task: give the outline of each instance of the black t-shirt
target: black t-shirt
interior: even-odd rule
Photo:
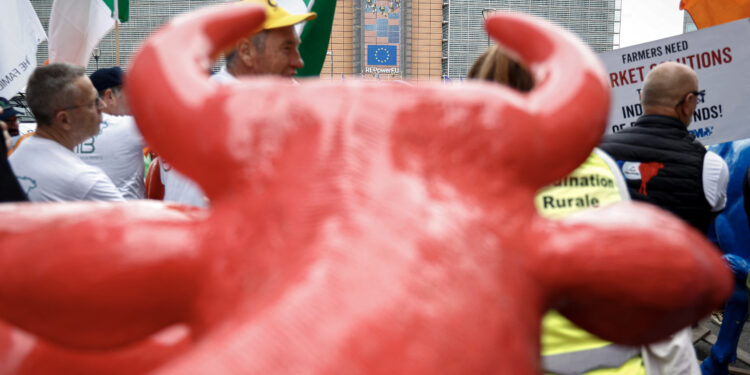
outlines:
[[[29,201],[18,182],[9,164],[6,156],[7,152],[5,141],[0,135],[0,202],[10,202]]]

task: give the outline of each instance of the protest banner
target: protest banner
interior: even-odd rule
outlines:
[[[599,54],[604,64],[611,89],[612,99],[606,134],[610,134],[631,126],[643,111],[638,97],[647,73],[660,62],[675,61],[692,67],[698,75],[701,95],[689,129],[704,145],[720,143],[750,137],[750,107],[746,104],[750,96],[750,32],[750,18],[651,42]]]
[[[11,98],[25,87],[29,77],[37,64],[37,45],[46,39],[46,34],[29,0],[3,2],[3,19],[0,23],[0,97]]]

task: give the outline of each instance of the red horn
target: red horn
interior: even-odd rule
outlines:
[[[533,120],[523,125],[526,131],[524,136],[534,141],[525,153],[531,168],[538,171],[545,171],[543,179],[555,180],[565,176],[586,158],[603,134],[609,107],[609,91],[604,70],[598,59],[591,50],[571,34],[550,24],[519,14],[499,14],[489,18],[486,24],[489,35],[519,56],[526,63],[534,78],[535,86],[526,99],[523,107]],[[561,155],[576,155],[567,163],[550,163],[549,160],[562,160]]]
[[[208,80],[208,72],[213,58],[226,46],[257,29],[265,19],[264,9],[258,5],[240,4],[230,4],[206,9],[189,14],[169,24],[148,40],[133,61],[127,81],[127,90],[131,98],[131,109],[146,140],[167,161],[183,173],[199,183],[210,198],[216,193],[224,182],[214,177],[217,169],[230,171],[242,162],[231,156],[224,130],[220,129],[230,121],[219,119],[224,100],[223,91],[217,84]]]

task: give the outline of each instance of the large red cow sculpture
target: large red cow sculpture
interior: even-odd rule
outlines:
[[[687,225],[669,215],[642,205],[622,205],[557,223],[538,217],[531,199],[539,188],[566,175],[586,158],[602,132],[608,106],[608,88],[596,57],[566,32],[527,17],[504,15],[489,19],[488,32],[521,57],[533,73],[537,87],[527,96],[492,84],[471,83],[458,87],[389,85],[364,82],[294,84],[274,78],[247,80],[224,87],[209,81],[206,73],[212,56],[239,37],[255,29],[265,17],[261,8],[237,5],[201,11],[179,18],[148,40],[133,63],[127,84],[133,111],[146,139],[164,158],[200,184],[213,203],[209,211],[182,212],[157,203],[99,204],[94,203],[9,205],[0,208],[6,223],[0,231],[0,316],[8,323],[0,336],[0,373],[215,374],[537,374],[541,315],[553,307],[577,323],[604,338],[634,345],[658,339],[691,323],[721,304],[732,288],[732,276],[713,247]]]

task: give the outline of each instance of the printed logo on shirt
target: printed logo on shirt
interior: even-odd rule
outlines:
[[[102,134],[104,131],[104,129],[106,129],[112,125],[107,121],[105,120],[100,123],[100,129],[96,136],[95,137]]]
[[[664,164],[657,162],[651,162],[647,163],[642,163],[639,169],[642,177],[641,181],[641,185],[638,192],[646,196],[648,195],[647,190],[647,185],[650,180],[658,174],[660,170],[664,168]]]
[[[625,178],[629,180],[640,180],[641,178],[640,168],[641,162],[632,162],[628,161],[621,164],[621,169]]]
[[[38,186],[37,182],[33,179],[29,177],[23,176],[19,176],[17,177],[19,184],[20,184],[22,189],[27,195],[34,189],[38,187]]]
[[[624,176],[628,180],[640,180],[641,184],[639,188],[639,193],[648,196],[647,185],[652,178],[658,175],[659,171],[664,168],[664,164],[657,162],[650,162],[646,163],[625,161],[623,162],[618,161],[619,164]]]
[[[104,130],[111,126],[105,119],[100,124],[100,131],[94,136],[84,141],[73,149],[76,154],[91,154],[96,152],[96,148],[95,144],[96,138],[102,134]]]
[[[96,136],[93,137],[88,139],[83,142],[75,147],[74,152],[77,154],[91,154],[95,152],[96,150],[95,144],[96,138]]]

